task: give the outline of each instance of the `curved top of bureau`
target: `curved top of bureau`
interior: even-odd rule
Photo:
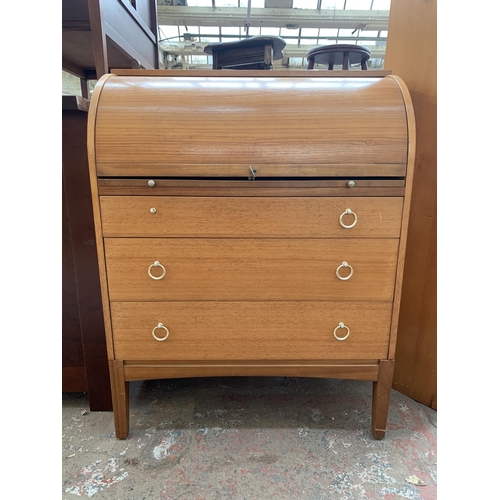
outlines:
[[[160,76],[129,76],[105,75],[98,83],[92,97],[89,131],[89,147],[92,151],[97,175],[101,177],[158,176],[238,176],[247,174],[249,166],[264,173],[267,166],[273,166],[272,175],[285,177],[350,175],[404,177],[406,170],[408,151],[408,122],[405,102],[399,81],[393,77],[301,77],[255,76],[166,76],[164,71]]]

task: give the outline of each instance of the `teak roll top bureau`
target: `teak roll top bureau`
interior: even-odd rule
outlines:
[[[117,439],[128,437],[128,381],[181,377],[242,376],[330,377],[373,381],[372,433],[376,439],[385,436],[394,361],[415,150],[415,127],[411,100],[405,84],[396,75],[375,76],[329,72],[218,72],[122,70],[103,76],[96,85],[89,110],[88,149],[103,306]]]

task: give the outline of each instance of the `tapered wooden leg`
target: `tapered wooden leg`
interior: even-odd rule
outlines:
[[[377,439],[381,439],[385,437],[386,428],[390,399],[390,395],[392,384],[394,369],[394,360],[380,360],[379,365],[379,369],[378,380],[373,383],[372,412],[372,434]]]
[[[126,439],[129,431],[129,382],[125,381],[124,374],[123,361],[119,360],[111,360],[109,363],[110,371],[112,398],[115,427],[115,434],[118,439]]]

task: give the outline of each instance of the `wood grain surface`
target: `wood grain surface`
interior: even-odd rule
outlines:
[[[124,364],[124,372],[125,380],[149,380],[161,378],[174,378],[228,376],[255,376],[341,378],[355,380],[367,380],[376,381],[379,374],[379,360],[373,361],[353,360],[331,361],[318,360],[308,361],[278,361],[272,360],[264,362],[232,361],[221,360],[213,362],[191,362],[187,361],[175,362],[150,362],[132,361]]]
[[[437,0],[400,0],[391,4],[385,66],[403,79],[411,96],[415,113],[416,131],[416,154],[414,182],[408,230],[407,250],[401,294],[401,302],[397,342],[395,350],[394,389],[437,410]]]
[[[215,77],[119,76],[112,75],[103,87],[95,129],[96,164],[98,176],[150,176],[219,175],[229,165],[244,169],[242,175],[247,176],[249,164],[258,169],[266,165],[282,165],[281,176],[303,175],[294,165],[366,164],[371,168],[362,175],[383,175],[378,170],[377,164],[405,164],[407,153],[406,114],[398,86],[389,78],[294,78],[278,79],[274,77]],[[185,173],[185,169],[197,167],[199,173]]]
[[[361,359],[386,358],[387,352],[392,304],[385,302],[357,302],[353,303],[331,302],[192,302],[112,302],[111,307],[115,352],[118,359],[151,360],[179,360],[186,359],[209,360],[223,359],[230,360],[302,359]],[[350,328],[349,337],[343,341],[336,340],[332,333],[341,321]],[[169,337],[164,341],[157,341],[152,334],[152,330],[160,322],[169,329]],[[343,329],[337,332],[342,337],[347,331]],[[161,328],[156,332],[158,336],[165,334]]]
[[[289,239],[285,240],[271,239],[131,238],[105,238],[105,245],[110,301],[248,300],[302,300],[391,301],[393,297],[398,246],[398,239]],[[165,267],[165,276],[157,281],[148,275],[148,269],[157,260]],[[353,269],[352,276],[347,280],[339,280],[335,271],[345,260]],[[151,268],[152,277],[161,277],[163,271],[158,265]],[[340,277],[348,277],[351,271],[344,267],[339,270]]]
[[[403,197],[405,190],[405,179],[355,179],[351,177],[347,179],[297,180],[274,180],[258,179],[254,182],[247,179],[232,180],[166,179],[154,178],[155,184],[152,189],[148,184],[149,179],[121,178],[99,178],[98,183],[100,195],[182,196],[196,196],[233,197],[237,196],[272,197],[397,197]],[[352,188],[348,183],[353,179],[355,184]]]
[[[391,384],[392,384],[394,368],[394,359],[382,360],[381,358],[379,365],[379,372],[377,380],[373,384],[372,409],[372,434],[377,439],[381,439],[385,437],[387,421],[389,410]]]
[[[98,192],[97,177],[95,157],[95,125],[101,93],[106,81],[112,76],[108,74],[99,79],[95,86],[92,96],[89,108],[87,126],[87,147],[90,187],[92,203],[92,208],[94,220],[95,239],[98,261],[99,279],[101,290],[101,299],[106,341],[107,355],[109,360],[114,359],[113,341],[111,320],[109,306],[109,296],[107,286],[107,280],[104,255],[104,247],[101,217],[101,210]]]
[[[140,171],[134,166],[128,168],[135,169],[135,176],[146,176],[160,179],[164,177],[178,179],[200,178],[225,179],[237,178],[238,180],[251,178],[261,180],[280,178],[318,178],[333,179],[337,177],[348,177],[352,178],[375,177],[402,178],[406,173],[406,163],[368,163],[366,158],[365,163],[343,163],[322,165],[310,162],[293,164],[267,164],[256,162],[223,164],[219,163],[201,164],[162,164],[155,168],[145,167]],[[123,168],[119,165],[108,167],[102,172],[101,176],[122,176]]]
[[[398,254],[398,264],[396,274],[393,315],[392,313],[391,330],[388,358],[394,360],[400,312],[401,297],[401,293],[403,281],[405,260],[408,248],[407,241],[414,173],[416,150],[416,128],[414,111],[411,97],[407,88],[403,81],[399,77],[393,76],[389,76],[399,85],[405,103],[408,123],[408,165],[406,181],[405,193],[402,212],[400,244]]]
[[[412,250],[406,240],[415,154],[415,127],[409,90],[398,76],[321,73],[281,76],[277,74],[206,74],[125,71],[102,79],[95,89],[89,114],[89,158],[103,302],[118,438],[128,433],[128,381],[167,377],[202,376],[334,376],[374,381],[372,432],[376,438],[385,435],[405,257]],[[344,260],[354,267],[353,278],[342,282],[334,272]],[[165,278],[153,281],[147,270],[156,260],[165,266]],[[334,330],[342,324],[350,329],[346,340],[335,339]],[[166,332],[159,323],[168,328],[168,339],[154,339],[153,330],[162,337]],[[351,178],[360,184],[351,189],[345,185]],[[337,333],[344,335],[348,330],[342,326]],[[155,277],[160,267],[152,267]]]
[[[87,135],[88,101],[74,96],[63,96],[62,126],[63,232],[63,276],[62,347],[63,375],[62,384],[63,392],[68,391],[87,392],[91,411],[108,411],[112,409],[107,350],[102,308],[95,232],[87,157]],[[79,374],[84,376],[77,384]]]
[[[402,205],[402,198],[267,198],[257,201],[250,197],[229,198],[197,197],[100,196],[103,236],[108,237],[128,236],[133,237],[276,237],[350,238],[354,237],[371,238],[398,238],[400,234]],[[356,225],[349,230],[340,225],[339,218],[349,207],[358,217]],[[355,221],[352,215],[347,215],[342,219],[347,226]],[[150,213],[151,208],[156,210],[155,214]]]

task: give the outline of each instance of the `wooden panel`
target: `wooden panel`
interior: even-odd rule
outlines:
[[[153,190],[148,184],[148,179],[132,179],[102,178],[98,180],[99,195],[128,195],[157,196],[161,195],[182,196],[214,196],[218,197],[251,196],[286,196],[311,197],[321,196],[334,197],[338,196],[347,197],[403,197],[405,192],[405,179],[355,179],[355,187],[350,187],[347,183],[353,181],[352,177],[348,180],[264,180],[260,179],[256,182],[249,182],[241,180],[217,180],[155,179],[155,185]]]
[[[116,359],[174,360],[193,359],[203,360],[330,359],[369,359],[386,357],[392,307],[392,303],[284,302],[111,302],[111,309]],[[169,337],[163,343],[153,338],[152,331],[159,322],[169,329]],[[349,337],[342,342],[334,338],[333,330],[341,321],[350,328]],[[159,337],[165,332],[162,328],[155,331]],[[347,330],[343,329],[337,333],[342,336]]]
[[[135,4],[138,15],[141,19],[143,19],[147,26],[155,28],[156,24],[156,0],[136,0]]]
[[[418,92],[430,96],[437,97],[437,0],[397,0],[391,4],[386,52],[385,65],[392,73],[401,77],[405,82],[411,92]]]
[[[333,165],[341,163],[380,164],[405,164],[407,152],[406,119],[404,106],[398,86],[389,78],[347,78],[341,79],[291,78],[279,82],[272,78],[255,77],[243,82],[239,77],[218,77],[211,78],[188,76],[181,78],[159,77],[110,77],[103,88],[96,125],[96,162],[98,176],[143,176],[182,175],[182,165],[226,165],[303,164]],[[174,165],[180,173],[172,174]]]
[[[85,366],[62,366],[62,393],[81,392],[87,392],[88,390]]]
[[[315,360],[311,362],[303,361],[294,361],[288,362],[280,361],[258,362],[230,362],[226,361],[212,362],[156,362],[152,363],[140,362],[129,362],[124,365],[125,380],[146,380],[162,378],[206,377],[223,376],[260,376],[340,378],[359,380],[377,380],[379,371],[379,363],[348,360],[341,362],[328,362]]]
[[[92,36],[90,31],[62,31],[62,57],[72,62],[85,69],[95,68],[94,56],[92,50]]]
[[[66,201],[66,192],[63,173],[62,196],[62,353],[62,392],[73,392],[75,387],[77,393],[87,386],[86,380],[84,356],[79,313],[78,298],[75,275],[74,258],[72,246],[68,211]]]
[[[111,75],[106,75],[97,82],[93,92],[89,110],[87,137],[88,137],[87,143],[88,163],[91,195],[96,241],[96,246],[98,257],[99,280],[101,291],[101,296],[108,360],[115,359],[114,354],[112,331],[111,318],[109,307],[109,300],[105,262],[104,255],[104,247],[101,218],[97,181],[95,162],[95,147],[93,139],[95,135],[95,120],[101,91],[106,80]]]
[[[134,8],[130,5],[129,0],[100,0],[101,10],[106,31],[106,35],[111,37],[122,49],[126,48],[129,43],[132,50],[127,50],[128,53],[133,56],[132,51],[136,52],[150,65],[144,66],[150,69],[157,69],[157,65],[155,59],[155,45],[156,37],[155,32],[156,26],[148,26],[145,21]],[[117,43],[120,38],[123,42]],[[154,8],[157,6],[149,5]]]
[[[397,82],[400,87],[405,102],[408,124],[408,174],[407,174],[402,217],[400,242],[398,254],[398,264],[395,283],[395,294],[391,325],[391,331],[388,355],[388,359],[394,359],[400,308],[400,301],[403,277],[404,264],[407,246],[407,234],[414,172],[415,158],[415,144],[416,140],[415,119],[411,98],[408,90],[403,81],[398,76],[389,76]]]
[[[86,150],[87,113],[81,99],[74,97],[71,104],[71,98],[63,98],[62,135],[63,200],[67,218],[64,225],[63,256],[71,255],[73,263],[72,276],[74,283],[74,298],[76,304],[67,303],[70,297],[63,293],[63,366],[85,367],[86,381],[85,385],[88,391],[90,409],[94,411],[111,411],[111,396],[101,300],[95,237]],[[78,348],[78,358],[69,362],[64,351],[69,348],[74,348],[77,342],[82,346]],[[75,338],[75,332],[67,329],[68,319],[78,332],[78,338]],[[64,267],[64,275],[69,271]],[[63,371],[63,376],[70,371]],[[63,391],[66,386],[63,381]]]
[[[62,0],[61,7],[61,15],[63,23],[70,21],[78,21],[82,23],[89,20],[88,4],[88,0]]]
[[[346,177],[352,178],[365,177],[404,177],[406,173],[406,165],[402,163],[354,163],[328,164],[324,165],[311,163],[305,164],[293,164],[277,165],[252,162],[252,168],[255,174],[255,179],[280,178],[323,178]],[[140,165],[136,171],[136,175],[153,177],[156,181],[156,176],[179,178],[196,178],[200,177],[219,178],[235,178],[246,179],[254,178],[248,163],[232,164],[222,164],[163,164],[157,168],[146,170]],[[106,166],[105,176],[120,176],[123,170],[120,164]],[[129,169],[136,169],[134,165]]]
[[[152,0],[146,2],[141,0],[139,7],[139,15],[130,5],[129,0],[63,0],[62,5],[62,52],[63,58],[77,66],[87,70],[97,70],[98,78],[109,72],[108,63],[114,67],[130,68],[133,60],[138,59],[145,67],[158,68],[156,3]]]
[[[100,196],[103,236],[154,237],[158,236],[181,237],[301,237],[329,238],[338,237],[398,238],[400,233],[402,198],[269,198],[257,200],[249,197],[233,198],[150,197]],[[348,230],[340,225],[339,218],[349,207],[357,216],[357,224]],[[347,226],[355,221],[352,215],[347,215],[342,219]],[[157,213],[151,214],[150,208],[155,208]]]
[[[393,296],[397,254],[399,241],[395,239],[366,240],[348,239],[339,240],[211,239],[145,239],[105,238],[105,248],[110,300],[120,301],[231,300],[302,300],[391,301]],[[157,260],[164,266],[166,274],[161,280],[154,280],[148,274],[148,269]],[[342,282],[336,275],[336,269],[346,260],[353,269],[352,277]],[[163,270],[157,265],[151,269],[152,276],[161,277]],[[340,277],[348,277],[351,269],[345,267],[339,270]]]
[[[437,267],[437,198],[436,194],[437,176],[437,134],[436,121],[437,117],[436,44],[436,0],[400,0],[391,4],[385,67],[404,79],[412,98],[415,114],[417,135],[415,172],[408,233],[407,251],[402,291],[393,388],[429,406],[437,407]]]
[[[154,190],[148,185],[149,179],[122,178],[98,178],[98,185],[100,190],[105,187],[140,188],[145,190],[144,194],[155,194],[160,189],[187,187],[200,189],[204,188],[207,192],[216,188],[228,189],[238,187],[246,190],[247,196],[254,191],[260,192],[266,189],[292,188],[303,189],[304,193],[308,192],[303,188],[342,188],[352,196],[361,188],[400,188],[405,186],[405,180],[401,179],[356,179],[353,188],[349,185],[351,179],[319,179],[309,180],[305,179],[297,180],[260,180],[251,183],[240,180],[213,179],[209,180],[185,179],[155,179]]]

